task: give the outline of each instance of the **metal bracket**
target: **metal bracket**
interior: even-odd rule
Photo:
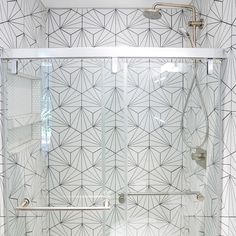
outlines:
[[[9,73],[16,75],[18,72],[18,60],[14,59],[13,59],[9,61],[8,62],[8,69]]]
[[[29,206],[30,202],[31,201],[27,198],[24,198],[21,204],[21,207],[25,207]]]
[[[212,75],[214,72],[214,60],[212,59],[208,59],[207,64],[207,73],[208,75]]]
[[[201,19],[198,21],[190,21],[188,22],[188,26],[193,27],[197,27],[201,29],[204,27],[204,21],[205,20]]]
[[[200,201],[204,201],[205,199],[205,197],[199,192],[197,195],[197,200]]]
[[[112,73],[115,74],[118,72],[118,58],[117,57],[113,57],[112,60]]]
[[[192,160],[195,160],[198,165],[199,165],[205,169],[206,169],[207,155],[207,151],[199,147],[197,149],[196,147],[196,152],[194,153],[192,153]]]
[[[3,54],[3,50],[4,50],[1,46],[0,49],[0,56],[1,58]]]
[[[125,194],[124,193],[120,193],[122,194],[119,194],[118,200],[120,204],[124,204],[126,200],[125,198]]]

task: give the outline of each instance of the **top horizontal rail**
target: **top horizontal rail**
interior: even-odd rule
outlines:
[[[3,49],[0,59],[5,59],[59,59],[100,58],[166,58],[195,59],[223,59],[227,57],[224,49],[208,48],[168,48],[146,47],[86,47],[80,47],[76,48],[35,48],[13,49]]]

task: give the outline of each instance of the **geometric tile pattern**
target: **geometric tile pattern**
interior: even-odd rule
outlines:
[[[181,191],[194,187],[199,191],[199,186],[192,186],[190,182],[186,182],[188,175],[197,174],[201,178],[205,175],[202,170],[188,161],[190,154],[187,147],[182,143],[180,124],[182,111],[189,84],[183,92],[182,85],[191,75],[191,69],[186,73],[165,73],[165,78],[159,78],[161,66],[167,64],[169,60],[149,59],[130,59],[120,62],[118,74],[111,74],[111,60],[94,59],[72,60],[51,60],[52,68],[49,77],[49,90],[51,106],[51,114],[48,122],[51,129],[48,157],[49,204],[55,206],[70,206],[85,205],[90,206],[97,203],[100,195],[109,194],[113,205],[112,210],[105,215],[99,212],[91,215],[85,212],[75,219],[74,213],[63,214],[51,213],[49,228],[52,235],[78,234],[82,232],[81,221],[88,235],[114,235],[125,235],[126,216],[128,221],[127,235],[138,235],[141,230],[143,235],[183,235],[189,226],[184,224],[186,215],[185,198],[168,196],[160,197],[128,197],[127,202],[127,216],[126,206],[119,203],[117,198],[118,194],[126,191],[126,185],[129,192],[162,192]],[[202,75],[201,86],[206,93],[218,93],[218,70],[213,76],[206,76],[206,63],[199,66],[199,75]],[[208,111],[211,115],[210,120],[214,126],[217,119],[217,114],[214,110],[218,101],[212,94],[207,104]],[[188,215],[198,214],[201,219],[207,212],[203,205],[195,203]],[[218,147],[219,140],[213,126],[211,134],[212,147],[209,143],[209,150]],[[199,221],[195,234],[197,233],[205,222]],[[127,71],[125,77],[123,67],[127,63]],[[201,189],[204,184],[204,178],[199,184]],[[195,99],[194,105],[198,104],[199,99]],[[192,173],[188,173],[187,168],[191,168]],[[105,228],[100,222],[105,222]],[[188,202],[192,204],[192,197]],[[124,120],[128,120],[126,126]],[[209,206],[213,207],[210,201]]]
[[[36,114],[40,114],[40,80],[21,76],[20,73],[17,75],[13,75],[7,74],[5,83],[4,84],[6,108],[5,114],[7,118],[5,124],[8,130],[7,134],[5,154],[6,171],[4,175],[6,183],[4,194],[6,205],[6,210],[7,217],[5,221],[7,225],[6,227],[8,235],[23,235],[30,231],[34,235],[43,235],[46,230],[45,215],[41,213],[22,214],[16,211],[15,207],[21,203],[22,199],[26,197],[30,199],[33,205],[38,205],[45,202],[46,188],[45,164],[44,164],[40,149],[41,137],[40,133],[41,129],[38,118],[25,122],[10,122],[14,119],[10,115],[14,114],[18,121],[22,121],[22,114],[26,114],[23,118],[31,113]],[[17,102],[12,100],[14,96],[18,97],[20,93],[21,99],[17,100],[24,103],[25,107],[17,108]],[[28,99],[29,103],[24,100]],[[33,105],[34,109],[30,110]],[[34,96],[34,100],[30,98]]]
[[[98,235],[124,235],[124,222],[128,222],[127,235],[218,235],[219,197],[222,189],[216,184],[221,174],[219,170],[221,161],[219,146],[219,85],[218,80],[220,71],[219,66],[215,64],[215,73],[211,76],[206,76],[206,67],[203,63],[199,68],[200,85],[205,95],[210,124],[210,136],[207,148],[209,159],[207,174],[198,167],[189,158],[191,154],[181,141],[180,121],[182,108],[189,84],[183,84],[186,75],[179,73],[166,75],[166,82],[154,83],[159,67],[169,61],[135,59],[127,61],[127,90],[124,82],[123,61],[118,74],[111,74],[110,60],[51,60],[50,87],[49,91],[52,108],[50,120],[51,128],[50,133],[51,137],[48,155],[48,179],[49,205],[87,205],[100,204],[100,197],[104,194],[110,194],[114,207],[107,215],[97,212],[72,213],[50,213],[46,218],[49,223],[49,232],[40,232],[40,224],[45,225],[38,215],[28,215],[29,223],[25,229],[25,216],[12,214],[10,225],[13,233],[35,235]],[[177,29],[187,25],[188,14],[179,10],[166,11],[160,21],[150,21],[144,18],[140,9],[52,9],[48,12],[47,33],[47,43],[49,47],[134,46],[182,47],[187,45]],[[235,198],[234,151],[234,126],[235,114],[234,87],[235,63],[234,44],[235,30],[234,24],[235,16],[234,10],[235,6],[232,0],[216,1],[211,0],[206,3],[199,0],[194,0],[194,4],[198,6],[207,22],[199,38],[199,45],[203,47],[227,47],[232,55],[223,80],[224,130],[223,188],[222,235],[235,235],[234,220],[235,210],[232,204]],[[0,2],[0,47],[44,47],[45,10],[39,1],[25,0],[11,1],[5,0]],[[118,204],[117,194],[125,191],[126,182],[129,191],[180,191],[190,188],[203,191],[206,204],[192,203],[192,199],[180,197],[129,197],[127,206]],[[17,181],[21,181],[23,168],[18,168],[17,157],[13,157],[10,172]],[[30,73],[38,70],[37,64],[21,61],[21,69]],[[9,209],[18,204],[17,200],[24,191],[17,189],[16,181],[13,181],[17,197],[12,196],[12,204]],[[28,166],[32,170],[26,178],[29,183],[33,178],[34,168],[31,163],[23,163],[24,167]],[[36,159],[38,153],[31,150],[29,154],[23,153],[23,161],[30,155]],[[194,91],[190,104],[198,104],[198,93]],[[0,185],[5,174],[1,170],[0,160]],[[28,192],[33,195],[37,193],[29,187]],[[4,235],[2,224],[0,224],[0,235]],[[184,205],[192,206],[186,211]],[[0,218],[4,217],[3,211],[0,211]],[[105,127],[101,122],[105,119]]]
[[[6,213],[4,210],[4,206],[6,203],[9,207],[9,226],[11,229],[10,235],[25,235],[27,231],[27,235],[39,235],[35,233],[40,231],[40,225],[43,224],[42,218],[35,215],[28,217],[15,214],[15,211],[12,211],[12,206],[18,204],[17,198],[24,192],[31,196],[39,196],[38,192],[30,187],[33,182],[40,184],[37,180],[39,176],[35,175],[36,167],[34,162],[37,158],[38,154],[34,146],[31,151],[23,151],[20,156],[15,154],[12,158],[8,160],[9,173],[12,177],[10,186],[12,195],[8,197],[12,200],[3,199],[3,193],[6,197],[6,186],[4,180],[6,176],[5,170],[3,164],[6,160],[2,153],[2,148],[3,132],[1,132],[0,148],[1,152],[0,159],[0,235],[6,235],[6,229],[5,225],[6,221]],[[0,48],[10,48],[46,47],[45,34],[46,10],[39,0],[0,0]],[[0,97],[1,105],[1,117],[4,109],[2,102],[2,88],[3,78],[1,73],[1,99]],[[33,159],[27,161],[27,157],[31,157]],[[0,130],[3,130],[1,122]],[[24,182],[28,182],[26,186]],[[1,121],[3,121],[2,116]]]
[[[165,62],[131,61],[128,66],[128,99],[128,128],[127,141],[124,140],[125,134],[124,120],[125,114],[124,110],[125,104],[123,98],[124,94],[123,73],[122,69],[115,75],[111,73],[110,61],[105,62],[106,67],[102,70],[103,64],[100,60],[85,61],[68,60],[61,62],[52,62],[53,66],[50,88],[53,106],[52,119],[51,124],[57,126],[52,131],[52,150],[49,154],[49,161],[54,163],[49,171],[50,194],[49,196],[50,204],[68,204],[68,195],[73,197],[69,199],[74,203],[76,197],[85,195],[89,196],[94,194],[93,186],[89,187],[90,183],[86,183],[87,189],[82,185],[78,188],[73,187],[73,182],[86,182],[87,172],[95,174],[97,196],[102,192],[101,178],[101,168],[102,156],[105,160],[105,182],[106,190],[111,196],[114,207],[105,217],[106,226],[105,231],[107,235],[119,234],[124,236],[125,214],[125,206],[118,203],[117,195],[124,191],[127,180],[131,191],[146,191],[148,185],[157,191],[158,187],[154,187],[159,165],[167,165],[163,170],[163,184],[160,180],[160,190],[176,189],[183,190],[183,176],[170,187],[168,181],[175,176],[182,176],[183,172],[178,170],[178,166],[182,166],[183,156],[180,151],[176,161],[172,162],[174,151],[169,147],[179,131],[173,134],[163,128],[160,138],[156,132],[156,120],[152,118],[159,108],[153,102],[160,97],[171,96],[171,94],[155,94],[157,89],[152,78],[159,68]],[[133,46],[158,46],[183,47],[183,37],[178,32],[178,28],[186,24],[187,16],[181,11],[168,11],[160,22],[150,21],[142,16],[142,10],[112,9],[70,9],[62,10],[50,9],[48,16],[48,47],[63,47]],[[167,155],[162,164],[158,148],[147,149],[158,140],[163,147],[163,155]],[[50,225],[50,229],[62,232],[63,225],[69,227],[69,222],[73,220],[73,215],[68,223],[59,224],[54,220]],[[168,233],[178,235],[181,230],[180,222],[171,222],[177,227]],[[147,199],[142,199],[139,204],[146,216],[149,210],[144,206]],[[103,115],[105,122],[105,126],[102,131],[101,114],[101,104],[105,104]],[[166,112],[163,118],[174,120],[175,109],[171,113]],[[125,158],[128,154],[128,179],[125,179]],[[72,183],[72,186],[64,187],[58,181],[62,177],[67,179],[65,185]],[[73,142],[81,142],[81,148],[75,147],[70,142],[71,136]],[[136,214],[127,216],[135,222],[140,220]],[[62,151],[60,145],[61,135],[67,135],[63,138],[65,145]],[[145,163],[150,160],[155,166],[149,170]],[[102,72],[104,76],[104,81],[94,81]],[[161,234],[165,232],[164,222],[157,231]],[[136,231],[131,222],[130,235],[136,235]],[[96,90],[104,84],[104,96]],[[65,169],[65,163],[74,167],[71,171]],[[182,199],[178,198],[173,205],[180,206]],[[176,83],[182,83],[183,76],[179,76]],[[105,155],[102,150],[101,142],[105,143]],[[171,223],[167,223],[166,232],[171,228]],[[62,159],[55,169],[54,167],[58,159]],[[86,166],[77,166],[82,160]],[[87,141],[88,137],[93,137],[93,142]],[[164,108],[166,101],[158,106]],[[92,162],[87,160],[96,160],[97,166]],[[160,211],[169,207],[167,203]],[[102,132],[106,135],[102,141]],[[73,158],[73,164],[67,157]],[[167,210],[166,214],[171,214],[172,211]],[[165,135],[170,135],[164,142]],[[58,196],[65,196],[62,201]],[[91,97],[95,98],[91,101],[87,101]],[[179,121],[180,117],[180,111],[177,115]],[[80,103],[81,109],[76,108]],[[133,208],[132,202],[128,207]],[[80,191],[80,195],[73,192]],[[168,101],[174,100],[174,96]],[[166,170],[169,166],[172,170]],[[125,148],[128,143],[129,149]],[[176,209],[175,214],[179,216]],[[146,228],[145,223],[142,227]],[[77,204],[81,202],[77,200]]]
[[[2,0],[0,4],[0,17],[1,21],[0,32],[0,46],[4,48],[14,48],[37,47],[44,47],[45,45],[44,32],[45,34],[45,27],[46,13],[45,9],[39,0],[20,0],[16,1],[6,0]]]
[[[235,36],[236,28],[236,11],[235,13],[236,5],[236,1],[225,0],[217,1],[211,0],[207,2],[199,0],[194,0],[193,2],[201,12],[201,17],[207,22],[199,37],[198,43],[200,47],[216,47],[225,48],[228,52],[229,59],[223,71],[222,86],[222,101],[223,141],[223,156],[221,157],[222,161],[222,183],[223,181],[222,190],[222,208],[221,212],[222,216],[221,221],[221,235],[235,235],[235,225],[236,209],[235,205],[236,197],[235,190],[236,192],[235,153],[236,148],[235,137],[235,124],[236,118],[235,113],[236,109],[235,102],[235,77],[236,73],[235,69],[236,61],[236,55],[235,46],[236,40]]]
[[[183,43],[183,37],[178,33],[178,29],[187,23],[188,15],[180,10],[176,11],[176,10],[169,11],[164,15],[160,21],[150,21],[142,16],[142,10],[138,9],[74,9],[58,10],[54,9],[50,9],[48,16],[48,27],[47,31],[48,35],[48,43],[49,47],[88,47],[111,46],[141,46],[164,47],[181,47]]]
[[[153,233],[159,235],[165,234],[176,235],[185,234],[183,224],[184,220],[192,225],[198,225],[194,230],[188,225],[184,226],[194,235],[200,231],[211,232],[214,228],[216,236],[218,228],[213,225],[212,214],[218,219],[217,203],[219,199],[219,193],[215,187],[217,182],[219,169],[219,159],[216,154],[219,146],[219,138],[217,117],[219,117],[218,85],[219,66],[215,66],[215,74],[211,76],[206,76],[206,65],[202,65],[199,69],[199,77],[201,77],[201,87],[205,94],[212,94],[207,102],[207,108],[211,125],[210,138],[207,149],[210,157],[208,171],[212,178],[208,183],[204,177],[206,173],[189,161],[190,152],[183,144],[181,139],[180,122],[183,105],[189,85],[187,81],[185,94],[182,90],[183,75],[169,76],[164,83],[154,83],[153,78],[158,79],[156,75],[161,65],[169,61],[136,60],[128,61],[127,78],[127,100],[123,100],[125,88],[123,82],[124,75],[122,69],[114,76],[110,71],[110,61],[106,62],[104,82],[104,93],[109,100],[105,100],[105,114],[103,114],[105,121],[105,164],[107,181],[106,186],[113,200],[114,207],[106,219],[109,225],[107,235],[117,234],[124,235],[125,209],[117,201],[117,193],[125,191],[126,182],[130,191],[182,191],[188,187],[202,190],[206,195],[207,208],[200,204],[189,212],[190,216],[184,219],[183,198],[168,198],[133,197],[128,200],[128,234],[136,236],[141,229],[148,235]],[[130,9],[69,9],[61,10],[51,9],[48,18],[48,47],[129,46],[147,46],[183,47],[185,42],[178,32],[178,28],[185,26],[188,18],[186,14],[181,11],[167,11],[160,21],[150,21],[142,17],[142,11]],[[77,81],[84,80],[76,97],[69,92],[65,92],[75,104],[81,102],[84,92],[91,91],[92,82],[89,82],[89,78],[94,79],[89,67],[82,69],[80,64],[76,68],[77,61],[66,62],[52,73],[52,77],[56,79],[56,89],[53,89],[53,97],[56,107],[61,107],[57,100],[69,85],[73,74],[77,74]],[[78,111],[70,107],[71,111],[56,111],[61,126],[66,126],[68,118],[73,121],[71,114]],[[196,101],[199,102],[199,95],[195,89],[190,103],[196,105]],[[59,176],[58,171],[53,168],[49,171],[55,180]],[[199,126],[204,122],[200,110],[195,113],[199,115]],[[127,134],[123,121],[125,116],[127,117]],[[125,158],[127,154],[127,174],[125,178]],[[65,159],[68,154],[64,153],[57,153]],[[128,102],[127,115],[125,114],[125,102]],[[197,221],[191,218],[192,215],[198,216]],[[127,135],[127,150],[124,138]],[[92,119],[91,115],[86,115],[86,119]],[[165,120],[167,124],[161,124],[160,120]],[[101,65],[97,67],[97,71],[101,71]],[[169,203],[173,205],[173,212],[170,208]],[[53,202],[55,195],[51,190]],[[164,218],[157,219],[162,213]],[[205,127],[200,126],[204,134]],[[99,62],[93,62],[95,67]],[[55,158],[49,155],[49,160]],[[192,176],[187,182],[187,176]],[[59,128],[64,132],[66,128]],[[164,208],[158,207],[162,203]],[[213,213],[208,209],[214,209]],[[198,104],[198,109],[202,104]],[[77,116],[82,118],[82,114]]]
[[[103,168],[102,127],[102,83],[101,66],[103,62],[99,60],[53,60],[51,63],[53,68],[49,78],[49,92],[51,107],[49,122],[50,132],[48,156],[48,180],[49,204],[53,206],[91,206],[100,204],[104,194]],[[50,234],[55,235],[81,235],[85,230],[87,235],[102,235],[103,231],[103,212],[88,212],[66,213],[66,215],[57,213],[51,213],[49,217],[53,220],[49,223]]]

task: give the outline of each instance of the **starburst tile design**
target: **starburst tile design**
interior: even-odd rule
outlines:
[[[207,146],[208,153],[207,174],[189,159],[191,154],[183,144],[180,126],[181,114],[189,85],[184,83],[186,75],[178,74],[166,75],[166,82],[154,83],[159,66],[167,61],[156,61],[128,60],[128,78],[126,91],[123,82],[124,77],[122,69],[115,75],[110,72],[110,61],[96,60],[68,60],[62,61],[53,60],[52,65],[49,94],[52,108],[50,120],[51,126],[51,137],[48,158],[49,201],[51,205],[92,205],[99,202],[99,196],[104,195],[104,187],[110,195],[114,206],[108,214],[88,213],[75,214],[70,212],[64,214],[54,213],[47,215],[30,215],[27,221],[25,216],[16,215],[13,208],[19,204],[20,197],[26,193],[33,198],[38,195],[38,189],[32,189],[35,183],[42,186],[41,179],[44,170],[38,171],[36,164],[39,154],[37,148],[30,149],[18,156],[14,155],[9,158],[9,172],[12,176],[10,210],[10,224],[13,233],[35,235],[105,235],[125,235],[125,206],[118,203],[117,194],[123,191],[127,182],[129,191],[183,191],[187,186],[202,190],[206,204],[192,203],[192,198],[187,205],[192,207],[186,211],[184,207],[186,199],[182,197],[166,197],[162,198],[150,197],[134,197],[128,199],[128,235],[194,235],[218,235],[219,199],[221,188],[215,184],[221,176],[220,168],[221,158],[219,144],[220,116],[218,94],[219,67],[215,65],[215,74],[206,77],[206,65],[199,68],[199,80],[206,102],[210,125],[210,134]],[[48,13],[47,41],[50,47],[109,46],[146,46],[181,47],[185,43],[178,32],[178,28],[187,24],[189,13],[173,10],[164,12],[161,21],[150,21],[142,17],[142,9],[51,9]],[[194,4],[201,10],[202,17],[206,19],[206,24],[200,35],[199,45],[203,47],[224,47],[231,50],[232,54],[224,74],[223,87],[224,135],[222,235],[235,235],[234,220],[228,217],[235,214],[233,202],[235,198],[234,152],[235,148],[234,139],[235,114],[234,79],[235,51],[235,2],[230,0],[206,1],[194,0]],[[10,1],[5,0],[0,2],[0,46],[5,47],[38,47],[44,45],[44,40],[45,10],[39,1],[26,0]],[[190,142],[198,142],[204,132],[205,126],[196,89],[191,100],[186,121],[191,117],[197,117],[204,122],[194,122],[200,132],[190,136]],[[39,63],[22,61],[20,65],[20,71],[30,75],[39,75]],[[44,228],[45,222],[50,219],[49,232]],[[124,125],[125,113],[127,117],[127,131]],[[0,226],[0,234],[4,234],[3,226]],[[105,129],[101,118],[105,118]],[[0,218],[5,218],[2,212]],[[185,131],[190,130],[188,125]],[[3,187],[2,177],[0,183]],[[100,226],[105,222],[105,227]],[[106,171],[103,177],[104,167]]]
[[[97,203],[96,198],[105,194],[109,194],[113,205],[112,210],[104,215],[97,213],[97,218],[82,214],[78,221],[83,222],[83,228],[78,227],[78,232],[86,231],[89,224],[90,234],[95,231],[101,236],[104,231],[108,235],[119,234],[124,236],[126,223],[125,212],[125,205],[120,204],[117,198],[118,194],[124,192],[127,183],[129,192],[166,192],[183,191],[192,184],[185,181],[188,175],[194,175],[200,187],[214,193],[209,192],[209,202],[218,194],[217,189],[208,189],[214,186],[215,171],[218,165],[214,165],[208,186],[205,182],[203,170],[196,165],[192,166],[189,156],[188,148],[183,145],[180,126],[181,115],[188,88],[183,89],[183,85],[187,78],[191,77],[191,69],[184,73],[165,73],[164,81],[160,76],[161,67],[169,62],[168,60],[149,59],[131,59],[124,61],[120,61],[118,74],[111,74],[111,60],[84,60],[51,60],[52,69],[50,73],[49,95],[52,107],[49,123],[51,130],[50,148],[48,153],[49,203],[54,206],[74,206],[83,205],[91,206]],[[128,235],[138,235],[140,229],[146,235],[158,234],[179,235],[188,229],[192,230],[191,225],[184,225],[186,216],[183,197],[136,197],[127,199]],[[67,221],[61,220],[55,214],[51,214],[50,232],[64,235],[72,232],[73,227],[69,226],[73,221],[73,214],[68,214]],[[197,71],[203,76],[200,78],[202,89],[206,94],[217,89],[217,66],[215,75],[206,76],[206,64],[202,63]],[[217,120],[217,113],[214,109],[218,100],[214,97],[206,102],[212,127]],[[188,214],[195,214],[201,218],[211,207],[204,209],[204,204],[197,203]],[[213,146],[218,147],[216,140],[218,134],[213,127],[210,135]],[[199,109],[198,113],[202,113],[196,93],[190,102]],[[206,222],[199,221],[196,232],[201,231]],[[125,81],[123,66],[125,62],[127,66],[127,77]],[[98,222],[105,222],[104,226],[98,226]],[[193,66],[187,62],[187,68]],[[127,119],[127,131],[124,125]]]
[[[38,162],[40,154],[36,151],[35,146],[27,150],[23,150],[21,154],[15,154],[9,158],[9,160],[3,160],[2,151],[1,151],[0,170],[0,202],[1,207],[0,214],[0,235],[5,235],[7,229],[5,225],[8,220],[9,234],[14,235],[21,235],[26,234],[33,235],[37,235],[45,230],[45,225],[44,217],[40,214],[28,217],[16,213],[13,207],[19,205],[23,195],[28,196],[35,200],[41,198],[42,194],[40,189],[45,189],[44,181],[41,177],[42,173],[40,168],[35,164]],[[16,0],[12,1],[8,0],[2,0],[0,3],[0,48],[46,47],[45,34],[46,11],[40,0]],[[31,69],[36,67],[32,66],[28,66],[29,62],[23,62],[19,65],[20,73],[24,73],[23,68],[29,71],[25,74],[32,75],[33,71],[35,76],[37,72]],[[6,194],[6,182],[2,179],[11,175],[12,179],[9,179],[9,194]],[[9,206],[9,219],[5,218],[4,205]],[[7,175],[5,172],[5,167],[3,167],[3,163],[7,163]],[[34,188],[35,185],[39,186],[39,189]],[[3,83],[3,78],[1,78],[1,86]],[[2,150],[2,136],[1,138],[1,150]],[[3,107],[1,103],[1,111],[3,111]],[[1,198],[4,193],[4,199]],[[1,131],[3,129],[1,123]]]
[[[203,31],[200,36],[199,45],[209,47],[221,47],[226,49],[229,54],[228,64],[224,66],[222,82],[222,105],[223,115],[222,119],[224,128],[223,133],[223,141],[224,145],[223,150],[223,154],[218,157],[223,162],[222,170],[223,174],[214,172],[222,177],[222,206],[221,231],[220,235],[235,235],[235,228],[234,221],[230,219],[235,217],[235,206],[234,202],[235,196],[235,155],[234,157],[235,149],[234,135],[235,125],[235,80],[235,36],[234,38],[235,30],[235,20],[236,16],[235,9],[235,1],[223,0],[225,1],[219,1],[211,0],[208,4],[204,4],[204,2],[199,0],[193,0],[194,3],[202,13],[202,17],[206,23]],[[217,192],[221,190],[213,189],[212,184],[213,178],[210,185],[213,191]],[[212,168],[215,172],[216,168]],[[212,164],[214,164],[214,158]]]
[[[163,18],[157,23],[149,20],[143,17],[141,9],[82,9],[68,9],[64,10],[50,9],[48,16],[48,37],[49,47],[85,47],[118,46],[131,46],[174,47],[181,47],[183,44],[183,38],[178,32],[179,27],[186,25],[189,13],[187,12],[173,10],[163,13]]]
[[[44,35],[45,31],[45,21],[46,19],[45,10],[40,1],[38,0],[28,1],[30,0],[15,1],[3,0],[0,4],[0,17],[1,21],[0,32],[0,46],[4,48],[32,47],[44,47],[45,45]]]

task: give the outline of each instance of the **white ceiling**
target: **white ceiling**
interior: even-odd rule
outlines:
[[[49,8],[77,8],[75,7],[82,8],[148,8],[158,1],[154,0],[41,0],[46,7]],[[184,3],[188,3],[191,1],[189,0],[162,0],[160,2]]]

